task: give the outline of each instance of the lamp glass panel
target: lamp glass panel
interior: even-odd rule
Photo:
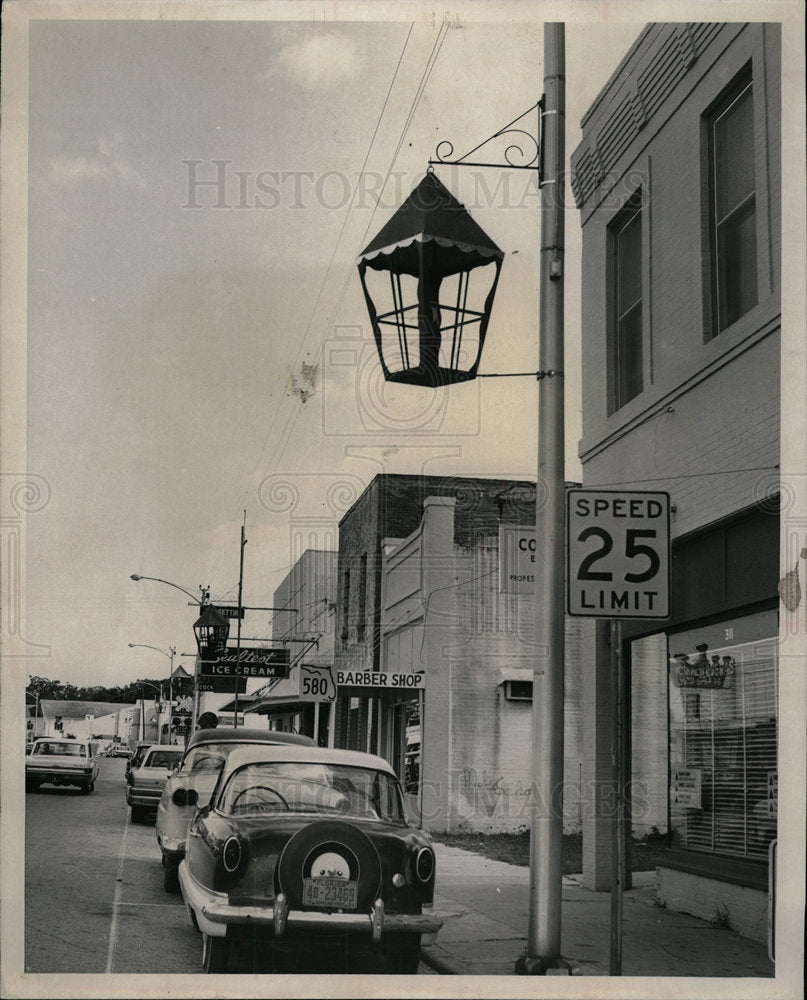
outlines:
[[[475,268],[470,272],[463,272],[445,277],[442,281],[439,294],[442,335],[439,357],[439,363],[441,367],[466,371],[475,363],[480,349],[480,330],[486,301],[496,277],[496,264],[492,263]]]
[[[367,290],[373,301],[378,315],[382,357],[389,370],[393,373],[416,367],[420,362],[420,348],[418,324],[418,281],[414,276],[407,274],[396,275],[385,271],[376,271],[368,268],[365,274]]]

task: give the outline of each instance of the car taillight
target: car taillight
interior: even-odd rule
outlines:
[[[415,874],[420,881],[425,883],[431,880],[434,874],[435,868],[435,857],[431,848],[423,847],[417,853],[414,865]]]
[[[228,873],[232,873],[236,871],[241,863],[242,855],[242,850],[240,842],[236,836],[231,836],[225,841],[222,852],[222,862],[225,869]]]

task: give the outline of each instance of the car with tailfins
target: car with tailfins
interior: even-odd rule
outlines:
[[[42,784],[52,784],[58,786],[71,785],[79,787],[83,794],[88,794],[93,791],[99,772],[99,761],[96,741],[84,739],[62,738],[42,738],[36,740],[25,762],[26,791],[37,791]]]
[[[126,800],[131,810],[131,819],[133,823],[143,823],[150,812],[154,812],[157,808],[167,779],[180,762],[185,748],[177,746],[157,744],[146,749],[138,766],[133,766],[127,778]]]
[[[417,973],[421,944],[430,944],[443,922],[433,913],[436,859],[429,835],[407,822],[402,789],[392,766],[379,756],[351,751],[289,745],[268,745],[232,750],[208,800],[200,806],[189,824],[185,857],[179,867],[180,886],[191,922],[202,933],[204,972],[227,972],[232,949],[247,940],[252,953],[271,963],[288,952],[318,957],[373,954],[385,972],[402,974]]]
[[[188,824],[196,809],[196,802],[208,801],[224,763],[232,751],[241,747],[266,744],[293,744],[315,746],[314,740],[306,735],[245,727],[218,727],[214,729],[200,729],[189,738],[180,766],[167,779],[158,805],[155,830],[164,869],[164,887],[167,892],[179,892],[178,867],[184,856]]]

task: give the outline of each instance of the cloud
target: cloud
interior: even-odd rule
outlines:
[[[265,79],[281,76],[309,91],[326,89],[355,76],[357,72],[357,45],[350,39],[334,34],[333,35],[312,37],[298,44],[290,45],[282,50],[274,64],[264,75]]]
[[[73,187],[83,182],[116,178],[131,186],[145,189],[146,183],[143,177],[131,166],[125,160],[121,151],[125,143],[125,138],[118,133],[108,136],[100,136],[97,140],[97,155],[90,157],[78,157],[56,156],[51,163],[52,177],[57,184]]]

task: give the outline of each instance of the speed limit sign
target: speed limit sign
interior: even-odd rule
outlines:
[[[570,489],[567,494],[567,610],[570,615],[603,618],[668,618],[670,614],[670,559],[669,494],[662,492],[616,491]]]

